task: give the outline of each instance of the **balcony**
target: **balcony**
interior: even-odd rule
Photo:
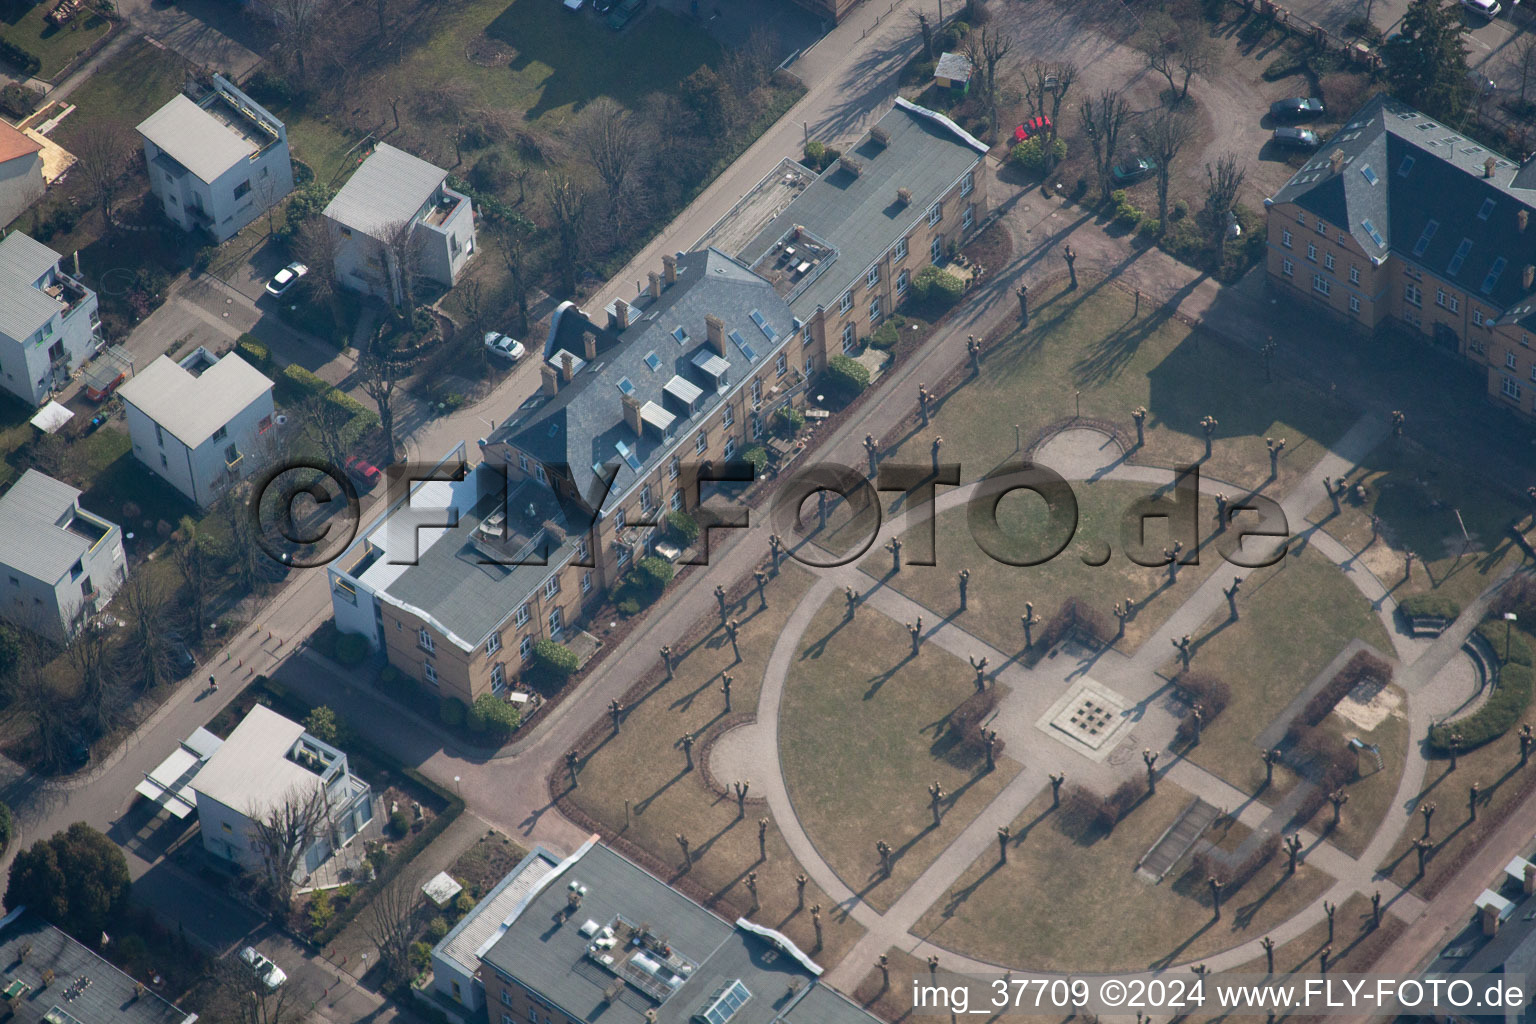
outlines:
[[[244,458],[244,453],[236,452],[233,458],[225,457],[225,464],[228,471],[232,474],[238,473],[240,465]]]

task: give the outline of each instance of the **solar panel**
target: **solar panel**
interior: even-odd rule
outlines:
[[[634,471],[639,472],[641,469],[641,464],[639,459],[625,442],[621,440],[615,442],[615,449],[628,466]]]
[[[1438,228],[1438,221],[1431,219],[1427,223],[1413,249],[1413,255],[1420,258],[1428,246]]]
[[[1469,253],[1473,243],[1470,238],[1464,238],[1447,266],[1447,273],[1451,275],[1457,274],[1461,268],[1466,257]]]
[[[776,331],[759,310],[753,309],[750,314],[750,317],[759,328],[770,343],[776,342],[778,337]]]
[[[628,377],[623,377],[617,383],[618,388],[625,396],[633,395],[636,389]]]
[[[1507,265],[1507,260],[1500,256],[1493,263],[1483,281],[1480,288],[1482,294],[1489,294],[1496,285],[1500,276]]]
[[[756,352],[741,334],[739,330],[734,329],[729,332],[729,335],[741,351],[747,358],[751,362],[755,361],[757,357]]]
[[[650,370],[654,372],[659,370],[662,362],[653,350],[645,356],[644,360]]]

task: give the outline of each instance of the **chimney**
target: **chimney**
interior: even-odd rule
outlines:
[[[1524,269],[1522,278],[1523,286],[1526,290],[1530,290],[1536,282],[1536,266],[1530,265],[1526,265]]]
[[[877,125],[870,129],[870,135],[873,141],[877,142],[881,146],[889,146],[889,137],[886,131],[881,127]]]
[[[632,395],[621,395],[625,423],[640,437],[643,433],[643,422],[641,418],[641,403]]]
[[[1495,167],[1497,162],[1495,157],[1490,156],[1486,158],[1483,164],[1484,174],[1484,178],[1493,178]]]
[[[862,173],[862,163],[845,155],[841,159],[841,163],[844,168],[853,175],[857,177]]]
[[[677,259],[675,255],[669,254],[664,254],[662,258],[665,282],[668,286],[677,282]]]
[[[1335,174],[1341,173],[1344,161],[1344,151],[1340,148],[1333,151],[1329,157],[1329,161],[1330,171]]]
[[[1500,924],[1498,907],[1491,903],[1486,903],[1478,906],[1481,929],[1485,936],[1493,936],[1497,934]]]
[[[1528,896],[1536,893],[1536,864],[1532,864],[1528,862],[1524,865],[1523,874],[1523,893]]]
[[[568,383],[574,378],[574,356],[569,352],[562,350],[561,355],[561,361],[560,376],[562,381]]]
[[[597,340],[595,329],[590,329],[583,332],[582,336],[584,352],[584,358],[589,362],[594,361],[597,357]]]
[[[723,320],[712,314],[705,316],[708,342],[710,346],[719,357],[726,358],[725,340],[725,332]]]
[[[547,362],[541,365],[542,391],[545,395],[553,397],[558,394],[561,384],[559,371]]]
[[[613,305],[613,310],[609,318],[609,327],[614,330],[621,331],[629,325],[629,315],[630,309],[629,304],[624,298],[616,298]]]
[[[1528,224],[1529,215],[1527,210],[1522,209],[1517,212],[1517,223],[1519,231],[1523,233],[1526,229]]]
[[[912,198],[912,194],[909,188],[902,187],[897,189],[897,201],[904,206],[910,205]]]
[[[653,299],[659,299],[662,291],[662,278],[657,272],[653,271],[648,273],[649,278],[650,294]]]

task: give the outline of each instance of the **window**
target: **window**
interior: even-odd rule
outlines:
[[[1480,310],[1473,309],[1472,314],[1472,320],[1475,326],[1484,326],[1484,320],[1483,315]]]
[[[1409,284],[1405,286],[1404,299],[1409,303],[1416,306],[1422,306],[1422,293],[1419,287],[1413,284]]]
[[[1287,259],[1282,261],[1282,265],[1281,269],[1284,276],[1293,276],[1294,266],[1291,260]]]
[[[1315,229],[1317,233],[1326,236],[1327,232],[1327,227],[1325,223],[1320,220],[1315,223]]]
[[[1506,357],[1505,362],[1508,369],[1518,369],[1517,356],[1511,351],[1506,353]]]
[[[872,325],[876,323],[880,319],[881,313],[881,307],[880,296],[876,295],[871,300],[869,310],[869,318]]]
[[[840,312],[847,313],[852,307],[853,303],[851,289],[843,294],[840,300]]]
[[[591,592],[593,585],[593,575],[591,571],[587,571],[582,574],[581,583],[581,590],[583,594],[587,594]]]
[[[1530,340],[1527,334],[1522,333],[1520,340],[1521,347],[1530,347]]]
[[[856,330],[853,322],[849,321],[844,324],[841,336],[841,346],[844,353],[850,353],[854,351],[857,346]]]
[[[164,437],[163,430],[160,424],[156,423],[155,426],[155,432],[157,444],[163,448],[164,442]]]
[[[168,463],[167,456],[163,453],[160,454],[160,459],[163,469],[168,469]]]
[[[878,286],[880,282],[880,273],[879,264],[870,267],[866,276],[866,286],[869,288],[874,288]]]
[[[1360,311],[1360,301],[1358,297],[1351,295],[1349,298],[1349,308],[1352,313],[1358,314]]]
[[[696,453],[701,455],[704,454],[708,447],[707,434],[701,431],[696,437],[695,446]]]
[[[677,479],[680,473],[680,459],[674,456],[670,461],[668,469],[668,477],[671,481]]]
[[[1314,244],[1308,243],[1307,248],[1306,257],[1309,261],[1316,262],[1317,255],[1317,251]]]
[[[1281,242],[1283,247],[1290,249],[1292,246],[1292,237],[1291,232],[1287,229],[1283,229]]]
[[[1323,295],[1329,295],[1331,288],[1330,282],[1321,274],[1314,274],[1313,283],[1313,287],[1315,291]]]
[[[894,263],[905,258],[908,252],[908,243],[906,237],[901,237],[897,242],[894,248],[891,259]]]
[[[1521,394],[1521,386],[1512,378],[1504,377],[1502,381],[1502,390],[1504,395],[1512,399],[1518,400]]]
[[[974,172],[967,172],[962,181],[960,193],[962,197],[968,196],[974,189]]]
[[[813,355],[807,354],[804,369],[805,374],[808,378],[814,374],[815,370],[815,361]]]
[[[935,226],[942,218],[942,209],[940,203],[935,203],[930,209],[928,213],[928,223]]]
[[[726,427],[732,426],[734,422],[734,407],[728,404],[723,409],[722,425]]]
[[[937,263],[942,258],[943,248],[943,239],[942,235],[937,235],[932,241],[930,247],[930,256],[931,262]]]
[[[648,483],[642,486],[641,499],[642,509],[648,512],[654,508],[652,486]]]
[[[896,295],[899,297],[903,296],[909,287],[909,273],[904,267],[899,273],[896,279],[895,286]]]
[[[1479,355],[1484,355],[1486,350],[1485,344],[1480,340],[1473,338],[1469,338],[1467,342],[1469,350]]]
[[[228,434],[227,426],[220,426],[211,436],[211,440],[215,442],[223,440]]]
[[[736,442],[734,437],[727,437],[726,441],[723,448],[723,458],[728,460],[734,457],[736,449]]]
[[[962,228],[967,229],[972,228],[974,221],[974,205],[969,205],[965,208],[962,220]]]
[[[760,405],[762,401],[763,389],[763,383],[761,379],[754,379],[750,390],[752,403],[755,408]]]
[[[616,555],[617,565],[621,568],[627,565],[631,556],[631,551],[627,545],[619,544],[616,547]]]
[[[1331,253],[1326,253],[1324,257],[1324,265],[1327,270],[1333,270],[1335,266],[1335,256]]]
[[[544,586],[543,590],[546,598],[552,598],[559,592],[560,588],[559,576],[557,574],[549,577]]]
[[[434,666],[432,662],[428,661],[423,663],[423,673],[425,681],[434,686],[438,686],[438,677]]]
[[[621,530],[625,528],[627,517],[626,510],[621,507],[615,511],[614,518],[615,529]]]
[[[1358,285],[1360,282],[1360,277],[1359,268],[1355,266],[1351,266],[1349,270],[1349,279],[1352,284]]]
[[[547,482],[547,477],[542,463],[535,463],[533,468],[536,479],[542,484]]]
[[[1495,200],[1491,198],[1485,199],[1477,215],[1478,219],[1486,221],[1492,213],[1496,206]]]
[[[435,652],[433,636],[425,626],[418,629],[418,645],[424,650],[428,652]]]
[[[1459,312],[1459,297],[1453,295],[1448,298],[1448,307],[1450,311],[1454,313]]]
[[[519,465],[520,470],[526,474],[529,470],[529,465],[528,460],[525,454],[520,452],[518,455]]]
[[[505,669],[503,663],[496,663],[493,667],[490,677],[492,692],[498,694],[502,693],[506,688]]]
[[[1446,292],[1442,289],[1437,289],[1436,299],[1435,301],[1437,306],[1446,307],[1447,303],[1447,297]]]
[[[752,435],[754,439],[761,439],[764,433],[764,419],[759,415],[754,415],[751,424]]]
[[[683,507],[683,492],[680,490],[673,493],[670,500],[670,507],[675,511],[682,511]]]
[[[577,543],[577,558],[585,561],[588,557],[589,549],[586,537],[582,536]]]
[[[525,635],[519,640],[519,653],[522,659],[527,660],[532,654],[534,643],[533,636]]]
[[[236,186],[233,192],[233,198],[239,200],[251,192],[252,188],[250,181],[247,179]]]
[[[530,618],[529,608],[527,604],[523,604],[517,608],[514,617],[515,624],[519,626],[526,625]]]
[[[781,352],[775,362],[775,368],[776,376],[784,376],[787,372],[787,355]]]
[[[493,655],[501,649],[502,645],[501,637],[499,632],[493,632],[486,641],[486,652],[488,656]]]
[[[550,633],[554,636],[558,636],[562,632],[563,624],[562,609],[558,607],[551,609],[547,620]]]
[[[1307,225],[1305,212],[1298,211],[1297,216],[1297,223],[1303,226]]]

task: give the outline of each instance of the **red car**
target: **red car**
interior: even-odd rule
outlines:
[[[362,484],[365,489],[370,489],[377,484],[382,475],[381,470],[360,456],[349,456],[344,463],[346,471]]]
[[[1013,137],[1016,143],[1020,143],[1051,128],[1053,124],[1047,115],[1039,115],[1016,127]]]

